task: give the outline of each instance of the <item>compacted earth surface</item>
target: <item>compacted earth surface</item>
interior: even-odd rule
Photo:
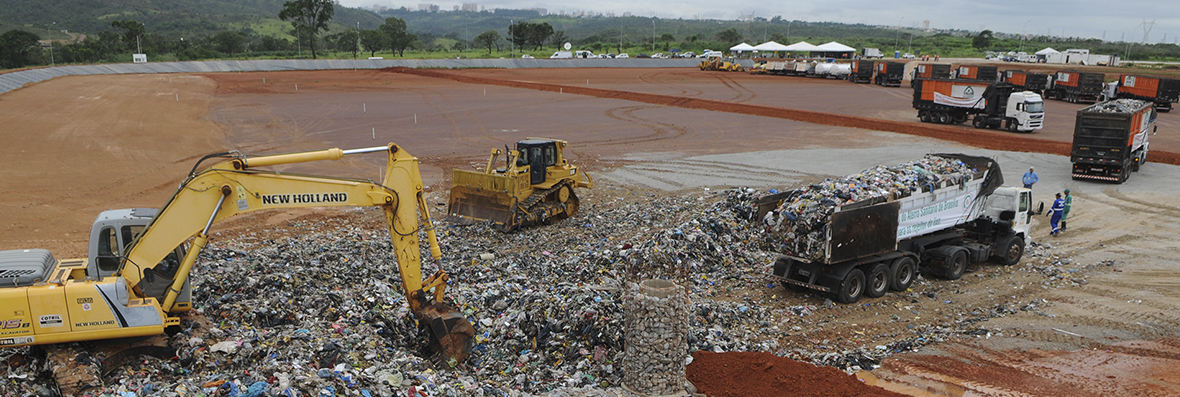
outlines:
[[[471,361],[455,369],[434,368],[415,353],[417,338],[405,312],[380,213],[366,210],[313,209],[254,213],[214,226],[214,242],[194,271],[194,303],[203,318],[171,338],[179,356],[173,360],[148,358],[114,370],[92,391],[177,395],[247,392],[333,394],[424,392],[429,395],[621,395],[622,305],[627,283],[644,278],[666,278],[683,287],[693,303],[687,376],[704,395],[978,395],[1180,395],[1180,321],[1176,251],[1180,253],[1180,167],[1151,161],[1121,186],[1070,180],[1067,151],[1076,105],[1049,100],[1047,129],[1029,135],[918,123],[908,103],[913,91],[826,80],[675,69],[611,69],[418,71],[392,70],[60,77],[0,95],[1,136],[9,146],[0,169],[0,249],[49,248],[58,258],[85,257],[90,224],[102,209],[161,206],[202,155],[231,149],[249,155],[398,144],[419,158],[433,217],[443,219],[452,168],[472,169],[485,163],[488,151],[531,136],[569,140],[566,156],[595,177],[595,189],[578,192],[584,203],[574,218],[504,236],[483,225],[461,227],[439,220],[445,267],[453,276],[449,295],[477,326],[478,345]],[[1047,217],[1034,219],[1033,242],[1018,265],[978,264],[957,281],[923,277],[909,290],[844,306],[821,294],[789,291],[766,276],[775,257],[747,209],[758,196],[939,152],[960,152],[995,157],[1011,185],[1031,166],[1042,176],[1033,193],[1048,205],[1053,193],[1069,187],[1076,197],[1066,233],[1049,238]],[[35,349],[7,349],[3,396],[49,392],[50,369]],[[286,167],[282,170],[377,179],[385,157],[377,155]],[[1169,163],[1180,150],[1177,115],[1162,113],[1151,146]]]

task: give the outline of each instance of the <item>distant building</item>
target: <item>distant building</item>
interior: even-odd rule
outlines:
[[[545,16],[549,14],[546,8],[532,8],[528,10],[535,11],[541,16]]]
[[[928,20],[924,20],[923,23],[923,30],[929,32],[930,30],[930,21]]]
[[[435,13],[439,12],[439,6],[434,4],[419,3],[418,6],[418,11],[435,12]]]
[[[631,17],[632,15],[632,13],[630,12],[625,12],[621,15],[624,17]]]
[[[461,7],[462,12],[463,11],[474,12],[478,12],[479,10],[479,5],[476,3],[463,3]]]

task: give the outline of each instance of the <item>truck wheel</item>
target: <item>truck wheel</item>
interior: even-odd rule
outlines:
[[[972,124],[974,128],[980,129],[985,128],[987,125],[986,120],[981,116],[977,116],[973,119]]]
[[[865,290],[865,275],[860,269],[853,269],[845,277],[836,293],[836,297],[839,302],[849,304],[857,302]]]
[[[954,252],[949,259],[949,261],[943,275],[947,280],[957,280],[964,274],[967,264],[967,254],[966,250],[960,249]]]
[[[890,288],[896,291],[905,291],[911,286],[915,279],[917,272],[916,262],[911,257],[904,257],[894,260],[890,266]]]
[[[1022,257],[1025,248],[1024,243],[1024,239],[1020,236],[1012,236],[1002,247],[999,258],[1001,263],[1008,266],[1014,265],[1018,263]]]
[[[1008,131],[1011,132],[1017,132],[1017,125],[1014,120],[1010,119],[1006,121],[1006,126]]]
[[[889,267],[883,263],[877,263],[870,266],[867,275],[867,288],[864,295],[871,298],[877,298],[883,296],[888,291],[890,286]]]
[[[936,116],[936,122],[939,124],[948,124],[949,122],[949,115],[945,112],[936,112],[934,116],[935,118]]]
[[[926,123],[930,123],[932,119],[930,111],[926,110],[920,110],[918,116],[920,120],[920,121]]]

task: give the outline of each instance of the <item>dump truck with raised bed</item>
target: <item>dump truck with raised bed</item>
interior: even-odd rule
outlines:
[[[1121,75],[1115,91],[1116,98],[1127,98],[1151,101],[1159,112],[1169,112],[1173,107],[1172,103],[1180,101],[1180,79],[1176,79],[1134,75]]]
[[[1155,121],[1157,113],[1151,102],[1137,99],[1116,99],[1089,106],[1078,111],[1076,115],[1075,128],[1070,159],[1072,163],[1072,179],[1087,179],[1123,183],[1128,179],[1131,172],[1137,172],[1146,161],[1149,147],[1148,137],[1156,131]]]
[[[516,150],[492,149],[488,162],[482,170],[475,171],[454,169],[448,207],[448,219],[460,223],[475,223],[489,220],[493,227],[503,232],[515,231],[525,227],[574,216],[579,210],[579,201],[574,188],[593,188],[593,178],[568,161],[563,151],[568,145],[567,141],[539,138],[529,138],[516,143]],[[501,154],[507,157],[503,168],[497,168],[497,159]]]
[[[1032,217],[1044,209],[1032,210],[1032,189],[1004,186],[999,164],[990,158],[957,154],[934,154],[917,161],[890,167],[881,166],[842,178],[763,197],[758,202],[757,215],[766,228],[762,243],[780,255],[773,264],[771,277],[793,290],[812,289],[832,294],[838,302],[854,303],[863,296],[874,298],[882,296],[889,290],[905,291],[920,273],[956,280],[962,276],[968,265],[994,258],[1005,266],[1019,263],[1028,242]]]
[[[912,72],[911,81],[911,88],[914,84],[914,81],[921,79],[951,79],[951,64],[916,64]]]
[[[378,207],[384,210],[396,264],[387,264],[391,275],[399,275],[409,308],[418,321],[427,351],[440,362],[463,362],[472,351],[474,328],[463,315],[442,301],[449,276],[440,266],[441,253],[423,194],[417,159],[393,143],[386,146],[348,150],[337,149],[274,155],[246,156],[234,151],[211,154],[200,158],[169,200],[159,210],[142,208],[104,211],[92,225],[89,258],[55,260],[49,249],[0,250],[0,302],[1,346],[54,345],[67,350],[70,342],[162,335],[181,324],[180,315],[193,309],[189,276],[201,252],[210,239],[210,226],[239,214],[263,210],[336,206]],[[272,170],[272,166],[331,160],[364,153],[385,153],[388,157],[383,180],[308,175]],[[423,280],[419,233],[425,234],[437,271]],[[198,168],[206,160],[218,161],[206,169]],[[115,346],[130,344],[123,338]],[[73,358],[77,354],[50,356]],[[98,349],[94,341],[87,349]]]
[[[957,68],[956,79],[975,80],[990,82],[994,82],[998,80],[998,69],[996,66],[980,65],[961,65]]]
[[[901,62],[885,61],[879,61],[875,63],[875,75],[874,84],[885,86],[900,87],[905,73],[905,63]]]
[[[874,74],[874,62],[866,60],[856,60],[851,63],[851,69],[848,78],[849,81],[860,84],[867,84],[872,82]]]
[[[1034,92],[1039,94],[1049,87],[1050,77],[1048,74],[1027,72],[1028,71],[1012,69],[1003,71],[1001,81],[1009,83],[1023,91],[1027,91]]]
[[[973,115],[972,124],[975,128],[1003,128],[1013,132],[1025,132],[1034,131],[1043,127],[1044,115],[1043,101],[1039,95],[1031,92],[1017,90],[1013,85],[1004,82],[994,83],[979,81],[957,80],[917,80],[914,87],[913,107],[918,110],[918,118],[923,122],[931,122],[943,124],[962,123]]]
[[[1068,70],[1064,70],[1053,73],[1049,88],[1044,91],[1044,97],[1048,99],[1064,100],[1073,103],[1096,103],[1102,95],[1105,84],[1105,74],[1096,72],[1084,72]]]

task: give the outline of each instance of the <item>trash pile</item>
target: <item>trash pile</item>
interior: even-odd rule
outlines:
[[[387,396],[622,396],[626,364],[624,304],[637,280],[663,279],[684,287],[689,299],[685,358],[694,351],[762,351],[847,370],[875,367],[886,356],[954,336],[960,328],[920,324],[888,338],[883,348],[857,344],[855,339],[811,341],[811,335],[847,307],[801,303],[799,298],[758,299],[767,291],[782,288],[765,278],[776,254],[760,248],[763,224],[753,216],[756,201],[764,192],[745,188],[586,202],[582,216],[508,235],[480,225],[463,227],[439,224],[442,264],[451,276],[446,296],[476,328],[476,343],[470,359],[454,368],[436,366],[419,351],[423,341],[406,302],[388,236],[381,212],[368,209],[352,211],[345,222],[336,217],[288,223],[288,232],[250,231],[215,237],[192,272],[194,312],[201,314],[182,321],[182,331],[171,338],[179,357],[171,360],[144,358],[115,370],[92,395],[229,396]],[[36,395],[52,382],[49,368],[26,348],[1,350],[6,361],[33,361],[8,367],[0,395]],[[896,299],[920,300],[921,280],[912,294],[899,294]],[[427,275],[436,270],[428,260],[421,271]]]
[[[927,155],[923,159],[894,166],[879,166],[837,179],[828,179],[822,182],[788,192],[777,209],[767,213],[762,220],[768,228],[770,238],[777,240],[778,250],[789,255],[815,261],[823,261],[824,238],[829,219],[835,208],[844,205],[873,199],[886,198],[894,199],[909,196],[912,192],[933,190],[933,185],[945,180],[966,182],[975,172],[966,164],[956,159]]]
[[[1141,100],[1124,98],[1117,99],[1099,103],[1082,110],[1087,112],[1100,113],[1133,113],[1150,104],[1150,102]]]

